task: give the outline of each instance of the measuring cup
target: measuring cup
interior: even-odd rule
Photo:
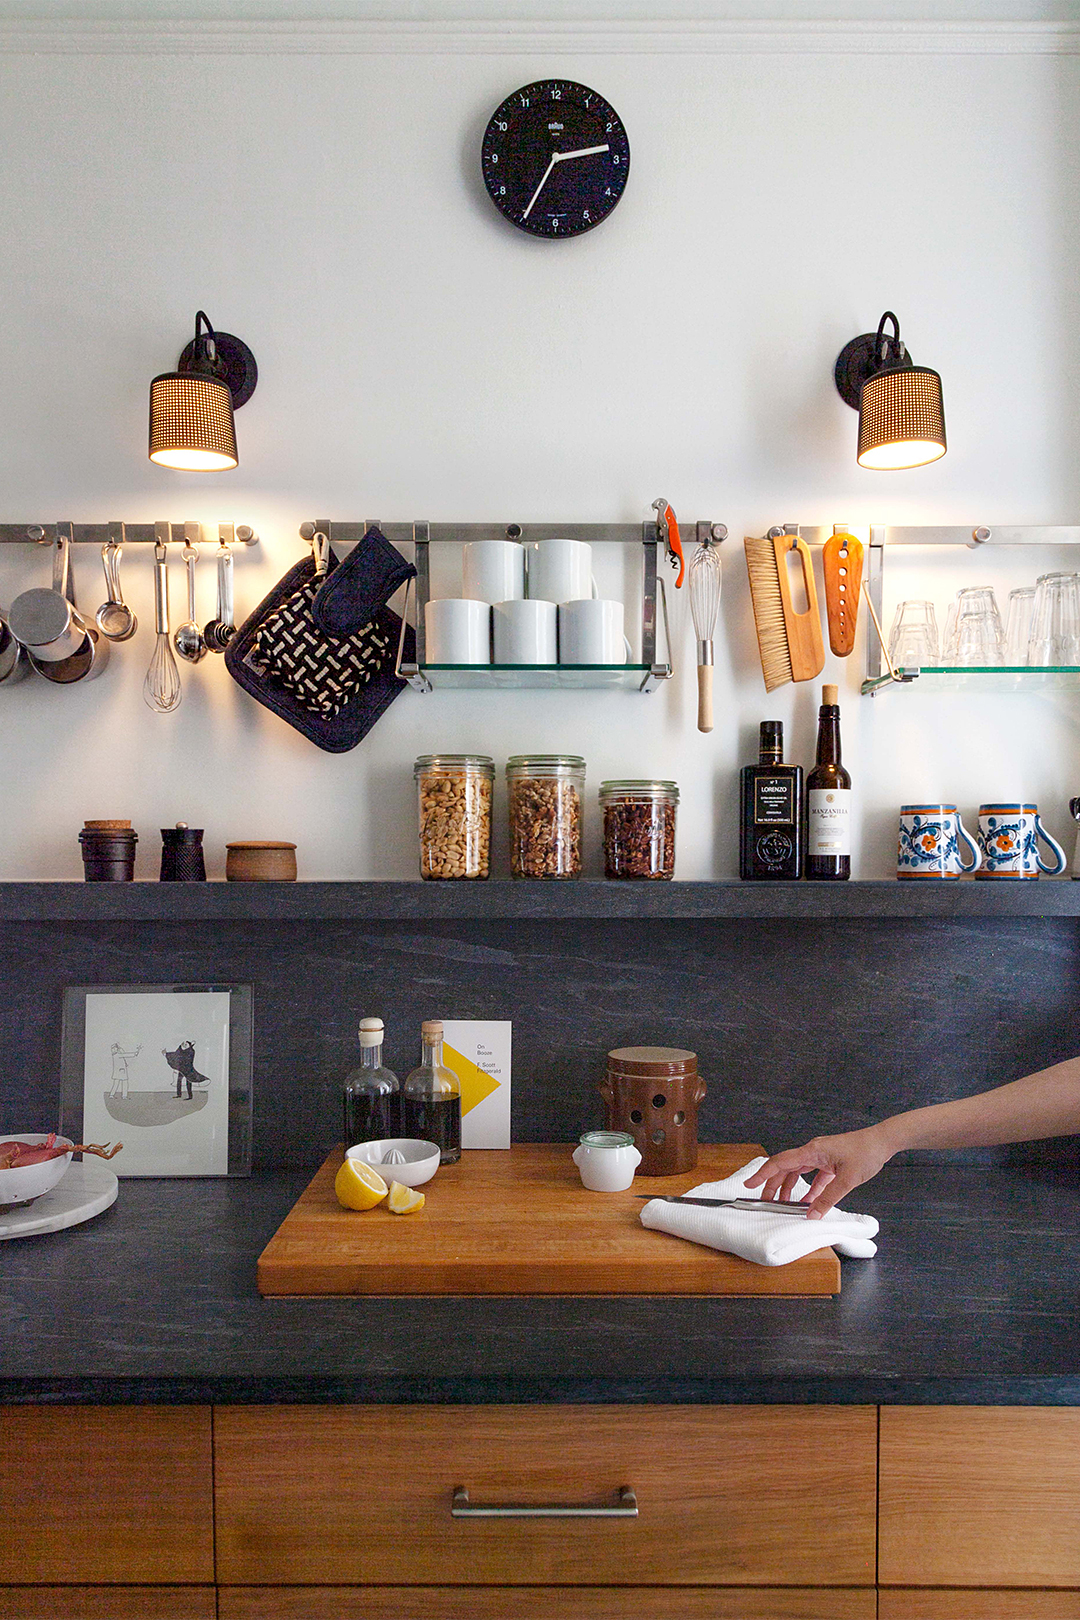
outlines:
[[[25,649],[31,668],[56,684],[70,684],[101,672],[108,660],[108,643],[80,615],[73,601],[70,571],[70,532],[65,533],[58,527],[53,546],[53,583],[51,589],[36,588],[23,592],[12,604],[8,617],[9,630]]]
[[[135,634],[138,622],[136,616],[123,600],[120,582],[120,565],[122,553],[124,524],[119,524],[119,538],[110,539],[102,549],[102,561],[107,591],[107,601],[98,608],[95,617],[95,623],[98,629],[109,641],[124,642]]]

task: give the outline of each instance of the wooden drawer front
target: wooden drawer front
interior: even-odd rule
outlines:
[[[218,1407],[214,1423],[218,1578],[224,1584],[623,1585],[871,1585],[874,1579],[876,1413],[872,1407],[351,1407]],[[610,1503],[623,1485],[637,1491],[639,1518],[451,1518],[451,1492],[466,1486],[472,1503]]]
[[[216,1620],[216,1595],[214,1587],[79,1587],[36,1586],[32,1587],[0,1587],[0,1620]]]
[[[1057,1408],[883,1408],[880,1419],[880,1512],[879,1581],[888,1585],[1080,1587],[1080,1410]]]
[[[8,1436],[0,1457],[0,1523],[3,1527],[3,1573],[24,1583],[213,1583],[212,1458],[210,1408],[133,1407],[8,1408]]]
[[[1080,1592],[980,1590],[970,1589],[946,1591],[941,1589],[909,1590],[894,1589],[880,1591],[878,1612],[879,1620],[1080,1620]]]
[[[527,1620],[876,1620],[875,1590],[670,1588],[503,1587],[479,1588],[396,1587],[390,1588],[223,1588],[219,1596],[218,1620],[404,1620]]]

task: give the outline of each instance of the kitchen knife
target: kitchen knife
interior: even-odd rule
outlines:
[[[636,1198],[708,1207],[729,1207],[754,1212],[777,1213],[805,1217],[808,1212],[808,1205],[786,1201],[773,1201],[749,1199],[732,1199],[674,1195],[638,1194]]]

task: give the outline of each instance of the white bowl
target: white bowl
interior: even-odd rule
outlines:
[[[437,1145],[423,1140],[402,1138],[366,1142],[350,1147],[346,1156],[372,1166],[382,1175],[388,1186],[395,1180],[407,1186],[415,1188],[427,1182],[435,1175],[440,1163],[440,1150]],[[386,1154],[395,1149],[404,1155],[404,1162],[387,1164],[383,1162]]]
[[[19,1168],[0,1169],[0,1206],[27,1203],[49,1191],[60,1181],[71,1163],[72,1157],[70,1152],[62,1156]],[[0,1142],[16,1141],[33,1146],[44,1145],[48,1140],[48,1133],[0,1133]],[[57,1145],[66,1143],[71,1146],[69,1138],[57,1137]]]

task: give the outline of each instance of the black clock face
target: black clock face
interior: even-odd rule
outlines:
[[[574,81],[544,80],[523,87],[509,96],[491,117],[482,143],[482,170],[487,190],[497,208],[513,225],[531,234],[551,239],[579,235],[595,227],[612,211],[626,187],[630,158],[627,134],[613,107],[594,91]]]

